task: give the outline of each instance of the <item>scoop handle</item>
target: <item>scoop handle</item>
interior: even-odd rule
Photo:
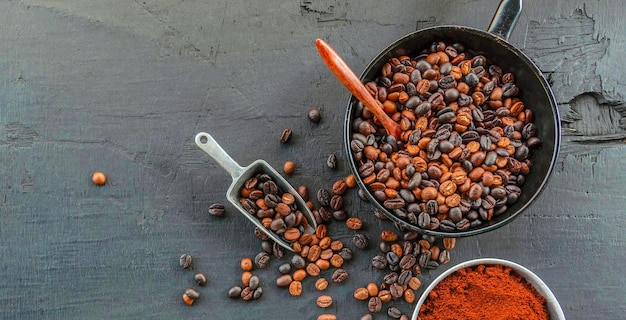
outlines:
[[[490,33],[500,37],[507,41],[521,13],[522,9],[522,0],[502,0],[500,3],[498,8],[494,15],[490,24],[487,30]]]
[[[233,160],[230,156],[215,140],[210,134],[203,132],[199,132],[195,137],[195,141],[198,147],[204,151],[217,161],[219,165],[227,171],[234,180],[235,180],[245,172],[245,168],[241,167],[237,162]]]
[[[368,109],[381,123],[386,130],[388,134],[393,135],[399,142],[402,131],[398,123],[391,119],[382,109],[379,102],[371,96],[361,81],[333,48],[322,39],[316,39],[316,46],[320,56],[330,70],[336,77],[357,99],[363,103],[364,107]]]

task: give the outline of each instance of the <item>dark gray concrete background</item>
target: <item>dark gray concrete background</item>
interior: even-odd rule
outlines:
[[[213,202],[224,202],[230,176],[192,142],[196,132],[209,131],[240,164],[263,158],[278,169],[288,159],[298,166],[290,182],[325,188],[349,173],[341,138],[347,92],[322,64],[314,45],[315,38],[325,38],[358,73],[376,53],[398,37],[424,27],[451,23],[486,29],[499,1],[396,1],[342,0],[302,1],[77,0],[59,1],[25,0],[0,2],[0,319],[170,319],[195,318],[222,319],[315,319],[321,312],[335,313],[339,319],[354,319],[366,311],[366,305],[351,298],[354,288],[383,277],[368,265],[376,250],[358,251],[346,268],[351,276],[345,283],[328,288],[336,303],[326,311],[316,307],[312,280],[306,283],[303,297],[293,298],[273,284],[279,261],[274,259],[268,270],[257,271],[266,292],[261,300],[248,303],[227,299],[226,290],[239,282],[238,262],[242,257],[255,255],[260,248],[250,223],[228,206],[225,218],[209,217],[207,207]],[[626,37],[623,21],[626,11],[621,1],[580,0],[524,1],[524,10],[510,40],[533,58],[549,79],[559,103],[563,124],[563,143],[556,170],[544,193],[518,220],[492,233],[461,239],[452,254],[452,264],[479,257],[497,257],[519,262],[540,275],[558,297],[568,319],[623,319],[626,293],[625,266],[626,195],[624,162],[626,130],[624,96],[626,81],[623,65]],[[361,202],[353,191],[346,198],[349,214],[365,219],[367,232],[375,242],[380,230],[393,227],[372,217],[372,205]],[[190,308],[182,304],[181,295],[192,282],[193,271],[206,272],[210,284],[200,290],[203,297]],[[331,223],[332,236],[348,242],[353,234],[339,223]],[[180,270],[177,258],[186,251],[195,257],[194,270]],[[104,171],[110,179],[105,187],[96,187],[89,180],[94,171]],[[316,126],[305,118],[308,108],[320,108],[324,120]],[[278,141],[283,128],[294,130],[294,140],[287,146]],[[341,163],[334,171],[325,166],[325,158],[335,151]],[[421,277],[425,287],[446,266]],[[406,313],[412,313],[412,305],[394,303]]]

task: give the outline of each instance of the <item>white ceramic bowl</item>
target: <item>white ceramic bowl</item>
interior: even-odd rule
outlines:
[[[555,296],[544,282],[535,274],[526,268],[516,263],[506,260],[491,258],[482,258],[464,262],[454,266],[443,273],[434,280],[426,289],[418,301],[411,319],[413,320],[417,320],[420,309],[426,299],[435,286],[445,278],[458,270],[468,267],[480,265],[502,265],[510,268],[518,274],[524,277],[529,283],[533,285],[537,292],[545,297],[547,301],[547,308],[549,312],[551,320],[565,320],[565,317],[561,308]]]

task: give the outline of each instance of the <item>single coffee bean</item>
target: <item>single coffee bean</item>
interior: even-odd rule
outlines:
[[[400,319],[400,318],[402,315],[402,313],[398,308],[394,307],[389,307],[387,310],[387,314],[390,318],[395,319]]]
[[[339,268],[335,270],[332,275],[332,281],[336,283],[340,283],[344,281],[348,278],[348,274],[344,269],[340,268]]]
[[[287,128],[286,130],[285,128],[281,134],[280,140],[282,143],[286,143],[289,142],[292,136],[292,130]]]
[[[324,188],[320,188],[317,193],[317,199],[321,206],[329,206],[330,204],[331,195],[329,191],[328,190]]]
[[[194,277],[194,281],[199,285],[202,286],[206,285],[207,281],[207,279],[205,275],[201,273],[197,273]]]
[[[228,297],[232,299],[240,298],[241,292],[242,292],[242,288],[239,286],[235,285],[228,290]]]
[[[302,293],[302,283],[299,281],[293,280],[289,285],[289,291],[290,295],[296,297],[301,295]]]
[[[315,123],[319,123],[321,119],[321,114],[319,110],[315,109],[310,109],[308,112],[308,117],[310,121]]]
[[[223,216],[225,212],[225,208],[223,204],[217,203],[215,203],[211,205],[208,210],[209,214],[219,217]]]
[[[262,287],[258,287],[254,290],[252,299],[255,300],[256,300],[260,299],[263,293],[263,289]]]
[[[247,301],[252,300],[254,296],[254,290],[249,287],[244,287],[242,291],[241,292],[240,296],[242,300]]]
[[[260,279],[255,275],[249,278],[248,285],[252,290],[254,290],[258,288],[260,283]]]
[[[257,254],[254,260],[254,262],[257,267],[257,268],[262,269],[266,268],[269,264],[270,260],[270,255],[265,252],[261,252]]]
[[[192,256],[188,254],[182,254],[179,260],[180,267],[184,269],[188,268],[192,263]]]
[[[353,296],[355,299],[363,301],[368,299],[369,297],[369,293],[366,287],[360,287],[354,290]]]
[[[187,290],[186,288],[185,295],[186,295],[190,298],[196,300],[194,299],[198,299],[200,297],[200,293],[196,290],[192,288],[188,288]]]
[[[346,225],[349,229],[354,230],[360,230],[362,227],[362,220],[359,218],[355,217],[351,217],[346,220]]]
[[[365,249],[368,245],[368,238],[363,234],[356,234],[352,239],[352,241],[355,246],[356,247],[360,249]]]
[[[317,306],[321,308],[326,308],[331,306],[333,302],[333,300],[331,296],[325,295],[321,295],[323,296],[319,296],[316,301]]]
[[[368,310],[373,313],[377,313],[381,311],[382,310],[382,306],[383,304],[381,300],[378,296],[372,296],[374,297],[370,297],[368,303]]]
[[[337,158],[335,153],[331,153],[328,157],[326,162],[328,167],[332,169],[336,169],[337,165]]]
[[[372,266],[377,269],[382,270],[386,268],[387,266],[387,260],[384,256],[380,255],[377,255],[372,258]]]

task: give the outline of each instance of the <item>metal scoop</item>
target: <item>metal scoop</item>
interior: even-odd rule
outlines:
[[[231,203],[246,217],[256,226],[278,244],[291,251],[294,251],[290,244],[273,231],[265,227],[258,218],[245,210],[239,201],[240,196],[239,192],[248,179],[260,173],[268,174],[282,191],[290,193],[294,195],[297,207],[308,221],[305,225],[305,233],[314,233],[317,226],[315,218],[306,204],[293,187],[274,169],[265,161],[260,159],[255,161],[247,167],[242,167],[229,156],[210,134],[202,132],[195,135],[195,141],[198,147],[199,147],[217,161],[219,165],[229,173],[233,180],[227,191],[227,199]]]

